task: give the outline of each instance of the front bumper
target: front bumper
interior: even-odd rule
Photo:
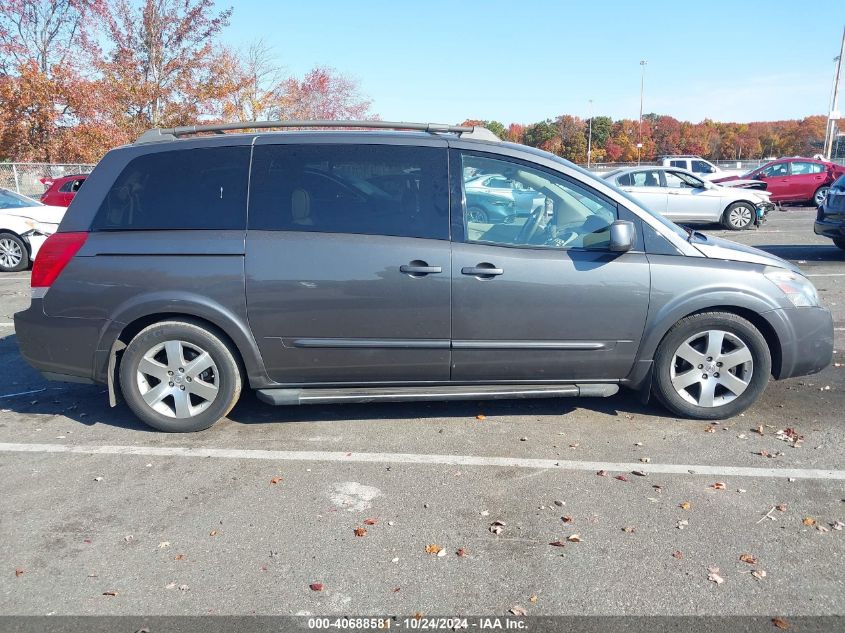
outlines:
[[[780,364],[773,367],[773,373],[777,379],[781,379],[818,373],[831,363],[833,352],[833,321],[830,311],[823,307],[803,307],[799,308],[783,308],[762,314],[775,328],[780,344]]]

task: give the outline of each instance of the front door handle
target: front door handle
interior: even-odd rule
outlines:
[[[474,267],[463,267],[461,270],[461,274],[475,276],[482,279],[491,279],[496,276],[503,274],[503,269],[497,268],[492,264],[485,262],[483,262]]]
[[[400,272],[407,274],[413,277],[422,277],[429,274],[436,274],[442,272],[442,266],[429,266],[427,262],[420,260],[413,260],[408,264],[399,266]]]

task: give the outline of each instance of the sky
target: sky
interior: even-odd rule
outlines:
[[[327,66],[358,80],[361,92],[373,100],[372,110],[385,120],[457,123],[467,118],[530,123],[563,114],[590,117],[590,99],[594,114],[636,119],[640,111],[641,60],[646,60],[642,110],[696,122],[706,119],[737,122],[789,119],[827,113],[845,19],[845,1],[825,0],[809,3],[782,0],[634,1],[443,0],[358,0],[354,2],[335,0],[217,0],[217,6],[235,9],[222,39],[229,45],[242,48],[259,39],[271,47],[278,62],[288,73],[300,76],[316,65]],[[845,110],[845,94],[839,108]]]

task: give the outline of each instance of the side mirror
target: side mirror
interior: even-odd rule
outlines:
[[[635,239],[635,228],[633,223],[629,221],[617,220],[610,225],[610,251],[615,252],[629,252],[633,247]]]

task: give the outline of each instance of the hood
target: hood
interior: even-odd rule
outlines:
[[[706,235],[696,232],[692,244],[704,255],[709,258],[719,259],[778,267],[786,269],[803,275],[802,271],[795,265],[783,259],[756,248],[721,238]]]
[[[748,179],[735,178],[737,179],[716,183],[724,186],[734,188],[748,188],[762,192],[766,190],[767,185],[764,181]]]
[[[59,224],[61,221],[66,211],[65,207],[46,205],[41,206],[37,206],[7,209],[0,209],[0,214],[30,219],[40,223],[53,224]]]

